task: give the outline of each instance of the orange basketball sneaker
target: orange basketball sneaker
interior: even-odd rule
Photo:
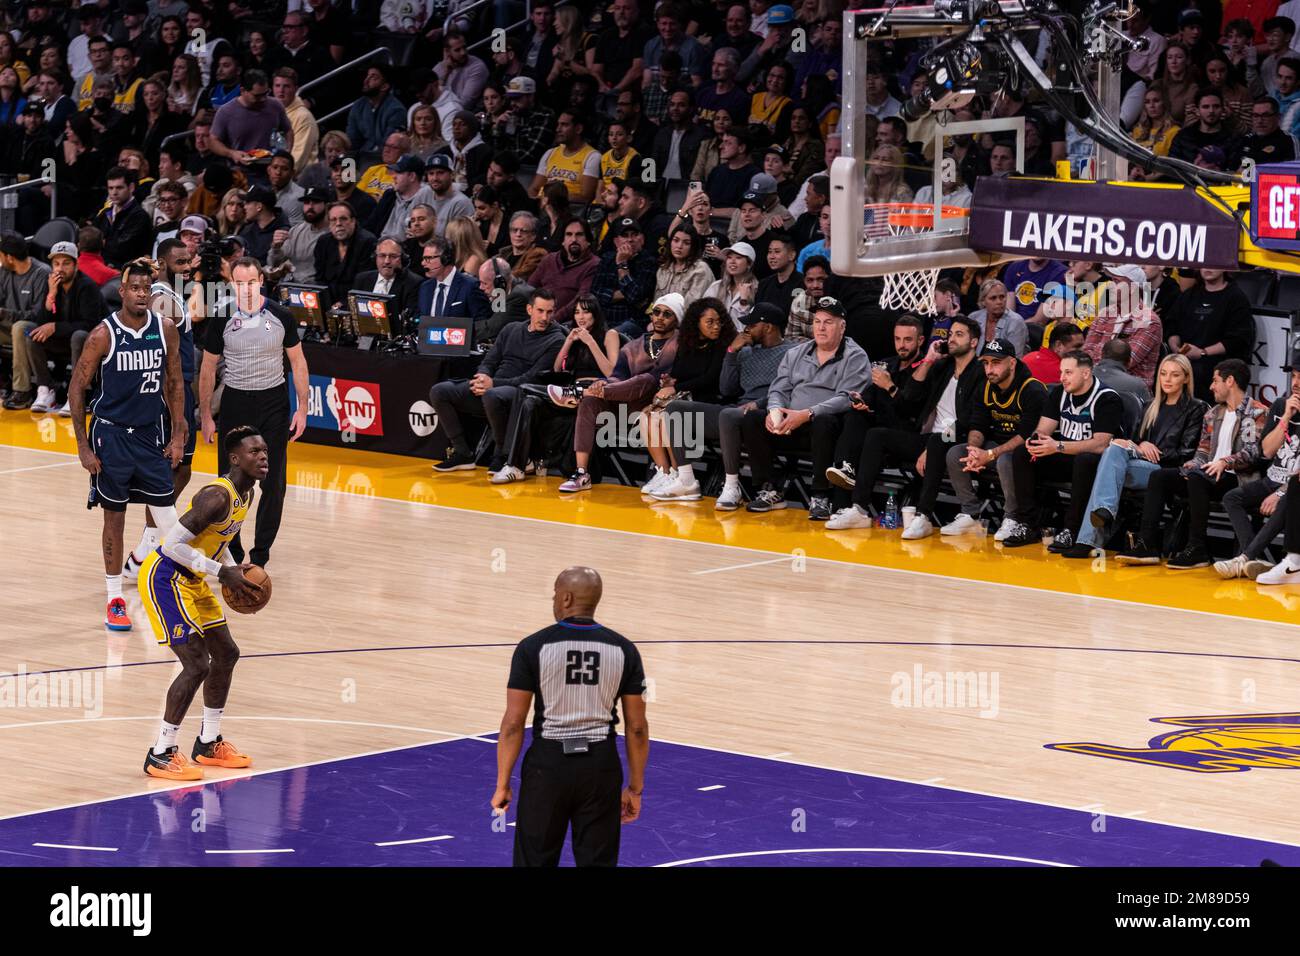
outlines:
[[[110,600],[107,605],[105,625],[107,629],[114,631],[128,631],[132,629],[132,623],[127,613],[125,601],[121,597]]]
[[[178,780],[202,780],[203,770],[186,759],[176,746],[172,746],[161,754],[155,754],[153,748],[149,749],[144,766],[144,771],[147,775],[163,779]]]
[[[200,764],[233,769],[251,767],[251,758],[240,752],[230,743],[226,741],[220,735],[211,743],[203,743],[197,736],[192,753],[192,759]]]

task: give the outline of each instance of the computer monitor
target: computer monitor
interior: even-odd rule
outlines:
[[[278,291],[282,304],[287,307],[300,327],[304,326],[326,331],[327,327],[326,317],[330,303],[329,286],[303,283],[280,282]]]
[[[417,343],[418,354],[445,357],[467,356],[473,353],[473,319],[469,317],[444,317],[422,316],[419,320]]]
[[[393,335],[393,328],[398,317],[395,313],[395,295],[353,290],[348,293],[348,303],[356,335],[378,335],[390,339]]]

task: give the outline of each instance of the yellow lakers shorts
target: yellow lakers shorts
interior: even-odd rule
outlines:
[[[138,577],[138,587],[147,616],[158,644],[169,646],[187,642],[191,636],[202,637],[206,630],[224,624],[226,620],[223,609],[205,579],[197,577],[181,569],[159,551],[155,551],[145,558]]]

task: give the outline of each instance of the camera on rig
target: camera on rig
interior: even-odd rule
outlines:
[[[237,253],[240,244],[232,238],[218,236],[214,230],[209,229],[197,250],[198,268],[198,279],[203,280],[215,280],[220,278],[222,262]]]
[[[902,117],[910,123],[930,112],[961,109],[977,96],[992,94],[1003,88],[1012,74],[998,47],[982,46],[968,40],[961,40],[938,47],[922,59],[921,64],[929,76],[923,92],[906,100],[901,111]]]

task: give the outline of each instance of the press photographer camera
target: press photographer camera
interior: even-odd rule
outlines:
[[[233,238],[219,236],[213,229],[208,229],[197,250],[197,266],[194,277],[196,281],[216,280],[220,278],[228,280],[228,276],[223,269],[223,264],[238,255],[241,249],[240,243]]]

